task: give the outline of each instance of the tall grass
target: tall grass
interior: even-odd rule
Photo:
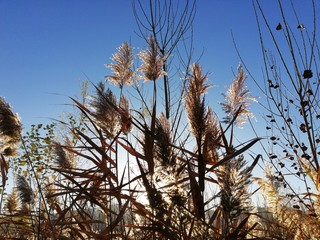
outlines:
[[[146,115],[128,106],[129,102],[122,92],[119,100],[105,83],[98,83],[87,105],[72,99],[78,110],[83,116],[80,129],[78,124],[61,122],[69,128],[68,134],[63,141],[46,139],[49,145],[42,147],[51,149],[52,161],[48,163],[48,174],[54,174],[55,178],[42,176],[46,184],[40,184],[39,174],[18,175],[15,188],[6,200],[4,217],[8,215],[27,219],[21,223],[22,228],[18,231],[21,237],[28,230],[30,235],[39,238],[49,238],[110,239],[114,238],[137,239],[183,239],[204,237],[212,239],[245,236],[250,232],[241,227],[247,224],[250,209],[248,186],[250,182],[251,172],[258,159],[247,168],[242,154],[260,139],[255,139],[237,148],[232,144],[233,126],[237,119],[248,105],[234,104],[238,109],[232,109],[234,115],[224,129],[212,110],[206,105],[204,97],[209,86],[206,82],[208,76],[202,73],[200,63],[195,63],[190,69],[184,91],[185,110],[191,135],[187,134],[187,130],[183,130],[179,138],[172,138],[179,130],[171,127],[170,119],[166,118],[164,113],[157,111],[157,84],[153,86],[153,93],[151,105],[146,105]],[[145,66],[155,64],[157,57],[150,47],[148,51],[142,53],[151,55],[142,59],[142,67],[136,70],[142,72],[142,79],[148,77],[154,84],[163,73],[162,69]],[[31,186],[27,179],[31,176],[38,178],[37,184]],[[210,184],[220,189],[218,193],[210,193]],[[18,220],[11,219],[7,224],[16,225]],[[26,162],[29,168],[35,168],[35,163]],[[124,161],[126,156],[123,152],[129,153],[129,162]],[[12,235],[11,231],[5,231],[7,238]],[[45,231],[42,227],[45,223],[50,227]],[[40,137],[36,135],[29,135],[30,139]],[[154,43],[150,39],[149,46]],[[216,205],[218,197],[221,201]],[[109,65],[114,68],[119,66]],[[239,77],[233,81],[239,81]],[[138,72],[133,73],[138,76]]]
[[[146,47],[136,54],[128,42],[123,43],[112,57],[112,63],[106,64],[112,73],[102,82],[91,86],[95,89],[90,95],[84,90],[82,100],[70,98],[77,111],[76,115],[57,121],[55,125],[35,125],[22,138],[19,118],[4,99],[0,98],[0,143],[2,187],[0,227],[1,238],[36,239],[315,239],[319,238],[318,207],[317,193],[309,191],[302,196],[294,192],[290,195],[282,190],[287,182],[278,169],[266,169],[264,177],[252,177],[253,171],[262,158],[262,154],[250,155],[247,151],[262,139],[257,136],[239,143],[236,137],[238,127],[245,127],[244,123],[254,116],[249,107],[255,99],[246,87],[247,76],[242,64],[238,68],[238,72],[226,91],[222,105],[224,116],[218,116],[208,103],[210,83],[210,75],[204,72],[199,62],[192,63],[192,55],[181,61],[181,79],[169,71],[174,52],[181,57],[178,47],[192,25],[195,4],[188,0],[182,11],[175,11],[171,1],[165,1],[165,8],[161,11],[161,1],[150,1],[150,15],[146,14],[139,0],[134,8],[136,15],[141,9],[149,25],[143,25],[143,19],[136,16]],[[297,158],[302,174],[309,175],[318,187],[318,171],[316,161],[305,157]],[[315,107],[309,108],[303,102],[300,107],[302,120],[315,122],[311,115],[317,112],[317,102],[309,93],[308,98]],[[8,194],[4,195],[9,165],[16,174],[13,188]],[[257,207],[252,204],[251,197],[257,191],[261,192],[266,197],[266,205]],[[309,143],[313,143],[317,124],[310,130],[305,128]],[[120,91],[111,91],[108,84],[118,85]],[[259,185],[259,190],[252,190],[253,180]],[[306,155],[305,143],[298,146]],[[288,28],[284,33],[289,40],[291,32]],[[174,101],[171,97],[174,91],[179,98]],[[311,75],[305,75],[308,87]],[[272,117],[283,117],[271,111]],[[16,152],[16,146],[20,142],[21,150]],[[174,83],[181,88],[172,88]],[[292,150],[298,157],[300,152]],[[298,204],[293,198],[302,200]],[[312,93],[318,93],[317,88]]]

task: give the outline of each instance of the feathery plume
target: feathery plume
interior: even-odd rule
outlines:
[[[212,111],[211,108],[208,108],[207,127],[204,140],[203,143],[203,155],[206,162],[207,163],[214,164],[218,162],[219,158],[217,151],[218,148],[219,150],[221,139],[221,134],[220,130],[216,116],[214,116]]]
[[[171,164],[172,164],[172,160],[173,154],[171,145],[172,143],[170,124],[168,120],[162,112],[158,119],[156,125],[156,130],[155,137],[156,143],[155,152],[157,157],[161,163],[161,164],[165,166]]]
[[[255,235],[266,237],[266,232],[271,236],[278,236],[284,239],[319,239],[320,235],[319,225],[319,221],[317,217],[311,216],[303,210],[297,209],[289,204],[292,199],[290,199],[285,196],[280,195],[279,191],[281,182],[273,175],[270,167],[266,166],[264,178],[255,178],[266,198],[268,215],[258,212],[257,216],[260,216],[260,220],[262,228],[259,230],[262,232]]]
[[[56,162],[58,166],[62,169],[69,169],[74,167],[75,163],[75,159],[74,154],[64,149],[69,147],[71,147],[71,142],[69,138],[67,138],[65,142],[65,146],[65,147],[61,145],[62,144],[56,143],[54,143],[54,153],[56,156],[55,162]]]
[[[129,106],[129,102],[127,98],[123,95],[121,95],[119,105],[120,111],[120,115],[121,121],[122,131],[124,134],[128,134],[130,132],[132,128],[130,111]]]
[[[8,156],[12,156],[16,154],[16,146],[19,141],[20,141],[20,137],[22,129],[22,126],[19,118],[18,115],[13,113],[11,108],[9,104],[3,99],[5,98],[0,97],[0,145],[2,154]]]
[[[93,99],[92,100],[90,104],[91,106],[95,111],[93,115],[94,116],[97,123],[103,130],[107,135],[109,137],[111,137],[115,135],[117,130],[119,126],[119,115],[115,108],[117,105],[117,101],[115,96],[112,91],[108,88],[109,89],[105,89],[105,85],[104,84],[100,82],[97,87],[96,92],[96,96],[91,98]]]
[[[158,79],[162,76],[166,74],[162,69],[163,69],[163,62],[165,61],[166,57],[160,57],[158,51],[158,47],[156,41],[152,36],[148,40],[148,46],[147,50],[144,50],[139,53],[139,58],[141,59],[142,63],[142,64],[139,69],[142,74],[143,74],[142,78],[147,81],[154,81]]]
[[[250,91],[246,89],[245,82],[247,78],[243,69],[241,65],[239,65],[238,70],[238,74],[229,87],[226,94],[224,94],[225,98],[225,102],[221,104],[227,116],[224,118],[226,123],[230,123],[236,117],[235,122],[240,129],[242,124],[246,122],[248,117],[254,118],[253,113],[249,111],[250,101],[256,101],[256,98],[250,95]]]
[[[26,178],[20,175],[17,175],[16,182],[18,194],[20,199],[23,204],[29,204],[33,202],[34,198],[33,190],[32,189],[26,179]]]
[[[205,174],[205,167],[206,163],[202,151],[204,137],[208,128],[207,128],[209,112],[205,105],[205,99],[203,95],[205,94],[210,85],[204,83],[207,79],[207,74],[203,75],[202,70],[200,64],[196,63],[191,66],[192,73],[188,80],[189,80],[189,84],[186,90],[186,111],[189,122],[190,128],[191,133],[195,136],[197,145],[198,156],[197,160],[198,164],[198,172],[199,184],[201,191],[204,191],[205,186],[204,182]]]
[[[245,168],[246,162],[242,154],[238,156],[239,157],[230,160],[220,167],[217,173],[219,185],[221,189],[220,191],[221,199],[221,205],[224,212],[229,223],[239,220],[239,217],[244,213],[248,213],[251,208],[249,203],[250,195],[247,191],[247,189],[251,183],[251,171],[249,168]]]
[[[206,93],[206,90],[211,86],[204,83],[207,79],[207,74],[203,75],[202,70],[200,64],[196,63],[191,66],[192,75],[189,78],[189,84],[186,90],[186,111],[189,121],[191,133],[195,136],[202,136],[205,131],[206,127],[207,117],[207,112],[205,108],[205,101],[202,95]]]
[[[105,78],[116,85],[119,85],[121,89],[124,85],[129,85],[134,81],[133,76],[134,78],[134,72],[132,68],[134,57],[132,50],[128,42],[124,42],[118,49],[118,52],[112,55],[112,61],[115,62],[110,64],[104,65],[109,68],[113,71],[113,75],[109,76]]]
[[[267,165],[265,168],[265,177],[263,178],[254,178],[254,179],[258,184],[260,186],[261,190],[266,198],[266,201],[270,210],[275,214],[279,213],[280,203],[282,202],[283,198],[279,193],[280,183],[276,178],[274,174],[273,172],[272,174],[271,168]]]
[[[17,192],[15,188],[14,188],[10,194],[8,195],[6,200],[5,207],[8,211],[11,214],[19,209],[19,203],[20,205]]]
[[[57,189],[55,187],[53,183],[47,182],[45,186],[44,192],[45,194],[45,198],[47,202],[51,208],[54,208],[57,203],[58,205],[58,199],[57,195],[55,195]]]

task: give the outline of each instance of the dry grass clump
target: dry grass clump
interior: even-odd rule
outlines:
[[[275,224],[280,224],[280,214],[277,219],[272,215],[272,224],[267,225],[265,218],[256,218],[254,223],[248,221],[252,209],[249,198],[251,194],[248,189],[252,178],[251,173],[260,158],[255,158],[252,164],[248,166],[244,152],[260,139],[255,139],[234,148],[234,130],[241,110],[249,105],[234,104],[231,110],[236,113],[224,128],[209,106],[205,102],[205,93],[208,88],[207,75],[202,73],[200,64],[193,64],[185,89],[185,112],[188,119],[191,134],[181,135],[176,139],[177,130],[172,125],[172,120],[161,113],[156,116],[156,101],[152,101],[151,107],[147,105],[149,114],[145,116],[138,111],[129,110],[129,101],[122,92],[118,102],[114,93],[101,83],[96,87],[96,91],[88,107],[74,100],[74,102],[84,116],[81,131],[77,124],[66,124],[70,129],[72,140],[67,139],[63,144],[56,142],[47,146],[52,149],[53,163],[50,170],[57,176],[37,185],[43,196],[36,197],[29,182],[22,176],[17,176],[17,196],[11,195],[7,198],[6,213],[12,215],[20,213],[28,216],[28,220],[22,225],[35,236],[59,238],[69,238],[73,236],[78,239],[92,238],[97,239],[110,239],[114,238],[131,239],[245,239],[254,234],[262,236],[263,231],[269,231],[270,235],[281,234],[273,231]],[[118,166],[124,156],[120,151],[128,154],[127,165],[122,169]],[[288,223],[282,220],[282,229],[288,229]],[[219,189],[219,193],[211,192],[212,187]],[[22,207],[15,205],[18,196]],[[289,212],[281,218],[295,216]],[[36,207],[35,201],[39,201],[39,208]],[[139,200],[141,196],[145,196],[143,201]],[[185,144],[189,140],[192,146]],[[40,226],[46,226],[45,232]],[[308,227],[301,224],[301,229]],[[132,172],[133,167],[138,171]],[[241,95],[241,91],[234,91]],[[311,222],[311,218],[305,219]]]
[[[277,180],[269,168],[266,168],[266,176],[263,178],[255,178],[255,180],[259,185],[267,204],[265,208],[258,209],[254,220],[259,222],[259,226],[251,233],[255,236],[264,237],[276,237],[284,239],[319,239],[320,235],[320,226],[318,218],[312,214],[306,209],[304,209],[302,203],[299,207],[291,204],[291,200],[288,196],[284,196],[280,194],[282,183]]]
[[[234,109],[228,108],[235,114],[225,127],[205,101],[205,92],[210,87],[207,74],[203,74],[200,64],[196,63],[190,67],[184,91],[184,110],[189,123],[190,134],[182,131],[177,138],[180,126],[173,125],[174,121],[163,113],[158,114],[156,97],[157,85],[153,85],[153,93],[151,105],[146,104],[146,100],[140,99],[149,114],[143,115],[139,110],[129,110],[129,101],[121,90],[119,101],[114,93],[102,83],[95,87],[95,94],[87,106],[73,99],[83,117],[79,125],[73,122],[64,124],[69,127],[70,137],[62,144],[56,141],[48,145],[47,153],[52,154],[49,172],[55,174],[55,178],[45,178],[41,183],[35,170],[34,174],[38,190],[36,196],[33,192],[33,188],[24,176],[17,176],[17,191],[22,207],[18,210],[14,205],[14,201],[8,198],[7,213],[12,215],[15,211],[29,217],[23,226],[35,236],[42,237],[88,239],[86,238],[103,239],[121,238],[126,239],[155,239],[245,239],[255,227],[255,222],[250,226],[248,221],[251,210],[248,187],[251,183],[251,171],[258,162],[259,156],[248,166],[243,153],[260,139],[255,139],[234,148],[233,137],[237,118],[241,116],[241,110],[250,106],[242,102],[232,105]],[[127,153],[127,164],[123,169],[120,164],[124,157],[123,152]],[[219,193],[211,192],[213,187],[220,189]],[[29,167],[33,167],[33,161],[28,161]],[[145,196],[143,201],[138,200],[140,196]],[[233,94],[243,94],[240,90]],[[47,226],[45,230],[39,226]],[[135,88],[141,96],[139,89]]]

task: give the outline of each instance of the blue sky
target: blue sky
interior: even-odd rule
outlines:
[[[125,41],[130,41],[132,45],[140,48],[146,46],[135,33],[136,25],[132,11],[131,1],[127,0],[86,1],[82,0],[57,1],[41,0],[0,0],[0,94],[9,102],[22,118],[23,124],[27,127],[33,123],[45,122],[52,118],[56,118],[62,111],[70,109],[66,105],[71,101],[66,97],[79,95],[81,82],[89,77],[92,82],[97,83],[103,80],[108,71],[103,65],[110,62],[110,58],[120,44]],[[220,94],[233,78],[232,68],[235,71],[240,61],[233,46],[231,35],[232,30],[240,50],[249,67],[259,76],[262,63],[256,24],[251,1],[247,0],[240,1],[232,0],[198,0],[197,11],[194,23],[194,46],[196,59],[203,52],[201,60],[205,71],[210,72],[210,79],[217,88],[209,90],[219,94],[218,98],[206,98],[210,101],[217,102],[222,100]],[[270,20],[272,25],[276,26],[279,21],[277,6],[274,0],[263,1],[266,13]],[[295,0],[296,8],[302,12],[309,6],[306,1]],[[258,96],[258,92],[254,90],[255,84],[248,83],[254,95]]]

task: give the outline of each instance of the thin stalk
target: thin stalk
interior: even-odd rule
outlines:
[[[46,202],[45,199],[44,195],[42,191],[41,185],[38,178],[34,167],[32,162],[30,158],[30,155],[27,148],[24,140],[22,136],[20,136],[21,142],[24,149],[26,153],[27,159],[27,161],[34,175],[34,178],[35,180],[39,191],[40,197],[42,200],[43,201],[46,212],[48,219],[49,226],[51,229],[52,233],[54,232],[54,228],[52,225],[49,213],[49,210]]]

